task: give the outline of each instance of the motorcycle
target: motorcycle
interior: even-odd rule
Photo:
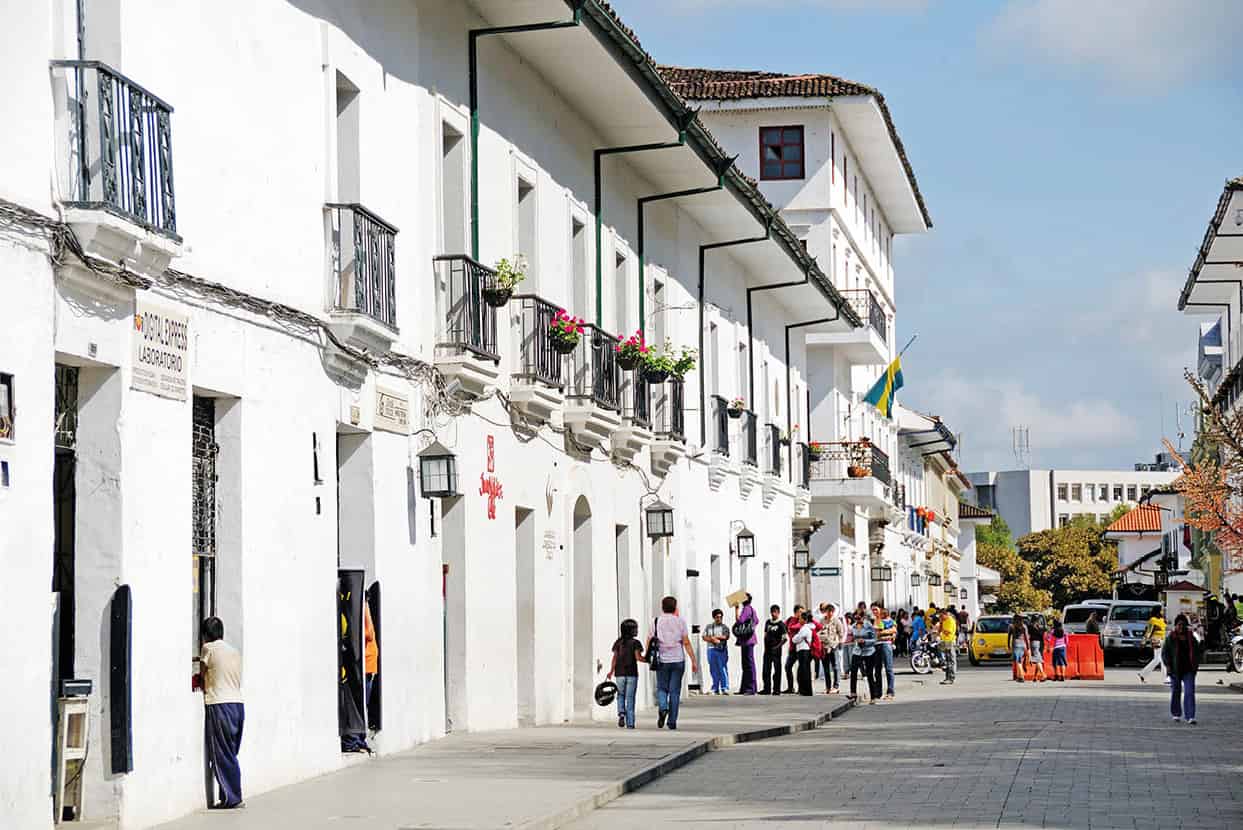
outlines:
[[[1229,652],[1229,662],[1227,667],[1227,671],[1239,672],[1243,670],[1243,628],[1238,628],[1230,639]]]
[[[944,658],[939,648],[934,644],[929,644],[926,639],[922,639],[911,647],[910,662],[911,669],[917,674],[922,675],[930,674],[933,670],[943,670],[945,666]]]

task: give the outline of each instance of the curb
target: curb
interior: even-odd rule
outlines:
[[[568,807],[553,814],[520,825],[521,830],[555,830],[600,808],[623,795],[634,791],[676,770],[707,753],[738,744],[780,737],[812,730],[841,716],[854,707],[855,703],[844,701],[833,709],[812,719],[783,725],[718,736],[692,744],[606,787]]]
[[[1243,693],[1243,682],[1236,682],[1227,684],[1228,688],[1236,692]]]

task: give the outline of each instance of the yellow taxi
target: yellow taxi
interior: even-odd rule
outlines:
[[[1008,662],[1012,659],[1008,643],[1008,631],[1014,617],[998,615],[987,615],[977,619],[970,634],[968,655],[971,665],[978,665],[983,662]]]

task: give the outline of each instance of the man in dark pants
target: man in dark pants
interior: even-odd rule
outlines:
[[[762,688],[759,694],[764,695],[781,695],[781,656],[787,632],[785,623],[780,619],[780,606],[772,605],[770,611],[770,620],[766,621],[764,629],[764,648],[762,666]],[[770,689],[770,679],[772,684]]]
[[[801,618],[803,606],[796,604],[793,608],[792,615],[786,621],[786,632],[790,642],[789,652],[784,664],[788,692],[793,692],[795,688],[793,670],[797,663],[797,655],[792,641],[797,628],[801,626]]]

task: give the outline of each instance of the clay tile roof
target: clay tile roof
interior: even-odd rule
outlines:
[[[990,519],[994,516],[991,511],[963,502],[959,502],[958,507],[958,515],[959,519]]]
[[[1157,533],[1161,532],[1161,509],[1155,505],[1145,504],[1136,507],[1115,521],[1106,528],[1106,532],[1135,533],[1144,533],[1148,532]]]
[[[674,91],[685,100],[735,100],[772,97],[823,97],[865,95],[874,97],[880,109],[892,141],[900,159],[926,225],[931,228],[932,222],[914,173],[884,97],[876,88],[857,82],[825,74],[793,75],[763,71],[690,68],[660,65],[659,70]]]
[[[1207,593],[1206,589],[1187,580],[1182,580],[1168,586],[1165,591],[1185,591],[1187,592],[1198,591]]]

